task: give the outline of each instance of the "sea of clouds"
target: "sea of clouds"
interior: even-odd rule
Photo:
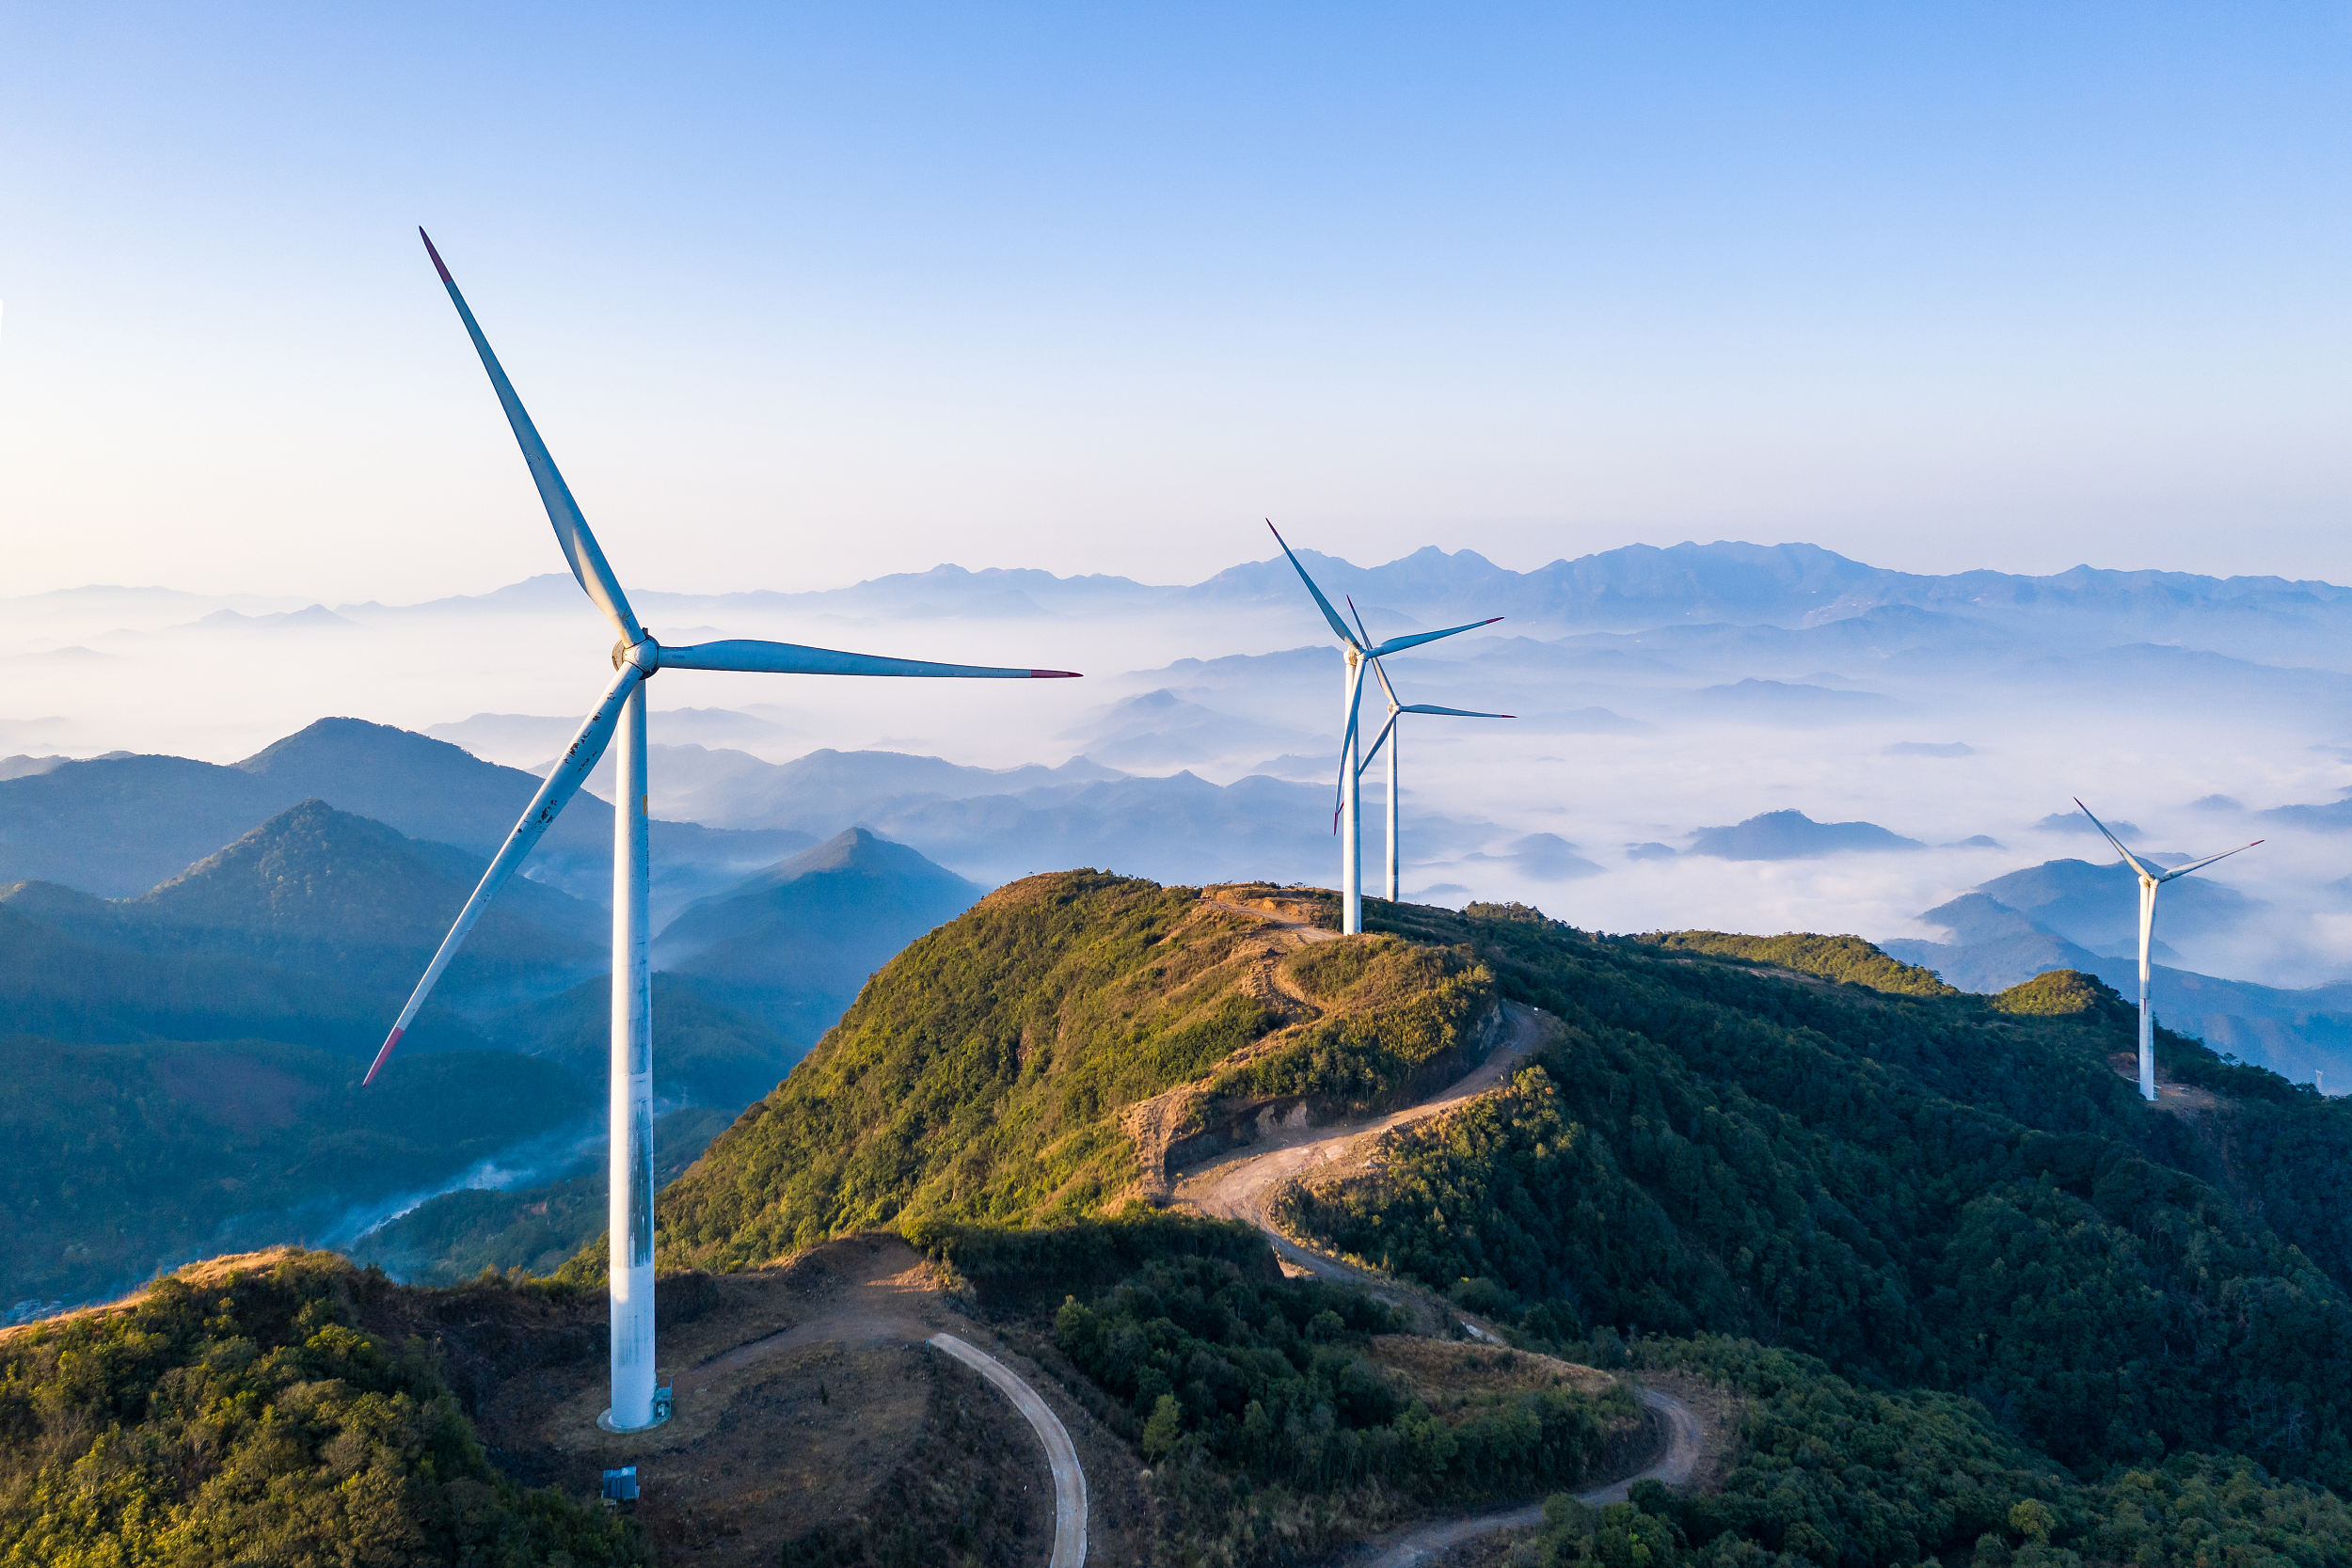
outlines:
[[[2352,642],[2333,637],[2333,595],[2173,587],[2112,600],[2009,591],[1978,597],[1849,563],[1825,603],[1744,597],[1709,579],[1640,602],[1554,603],[1388,661],[1403,701],[1518,714],[1508,721],[1407,716],[1403,726],[1404,893],[1440,903],[1518,898],[1588,928],[1852,931],[1877,940],[1943,937],[1915,917],[1993,877],[2061,857],[2114,859],[2073,809],[2077,795],[2153,852],[2201,856],[2259,837],[2268,842],[2205,873],[2258,901],[2236,925],[2175,942],[2182,967],[2275,986],[2310,987],[2352,976],[2352,834],[2263,817],[2265,809],[2335,802],[2352,784]],[[914,753],[994,770],[1089,757],[1105,772],[1229,784],[1257,775],[1294,785],[1251,798],[1282,838],[1266,874],[1336,883],[1329,807],[1343,669],[1328,628],[1279,556],[1190,589],[948,570],[819,594],[727,583],[706,594],[641,592],[638,610],[665,643],[753,636],[912,657],[1083,670],[1077,682],[877,681],[667,672],[652,683],[655,814],[742,828],[788,813],[772,768],[823,748]],[[609,677],[612,633],[567,578],[550,576],[488,595],[391,608],[99,588],[6,601],[0,757],[158,752],[231,762],[324,715],[349,715],[436,734],[500,763],[543,766]],[[1469,620],[1483,591],[1523,610],[1531,578],[1426,551],[1381,569],[1308,557],[1335,599],[1353,591],[1375,637]],[[1690,852],[1699,831],[1788,809],[1824,823],[1867,821],[1921,847],[1732,861]],[[1102,851],[1113,869],[1174,881],[1244,873],[1136,813]],[[976,847],[949,836],[918,847],[991,881],[1032,869],[1018,840]],[[1365,876],[1378,888],[1386,764],[1366,776]]]

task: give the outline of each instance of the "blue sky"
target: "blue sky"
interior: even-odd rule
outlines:
[[[1637,541],[1801,539],[1913,570],[2153,566],[2352,578],[2352,460],[2346,460],[2352,8],[2113,6],[797,8],[77,8],[0,6],[0,506],[13,593],[110,580],[394,600],[481,590],[558,565],[501,420],[412,231],[431,228],[626,578],[670,589],[823,586],[946,560],[1186,580],[1263,550],[1262,515],[1319,549],[1377,561],[1432,542],[1520,566]]]

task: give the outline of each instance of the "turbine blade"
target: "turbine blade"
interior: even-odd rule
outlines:
[[[1303,567],[1269,520],[1266,524],[1277,539],[1278,544],[1296,571],[1335,632],[1345,645],[1356,649],[1362,646]]]
[[[1387,641],[1369,650],[1369,656],[1377,658],[1392,653],[1496,623],[1504,618],[1498,616],[1438,631],[1403,636]]]
[[[1017,678],[1079,678],[1079,673],[1040,669],[967,666],[872,656],[755,640],[731,640],[682,647],[661,647],[659,657],[660,668],[757,673],[907,677]]]
[[[1350,614],[1354,619],[1364,644],[1369,646],[1373,641],[1365,626],[1359,608],[1354,605],[1352,595],[1345,596]]]
[[[2076,804],[2138,875],[2145,877],[2153,876],[2124,847],[2117,837],[2080,801],[2079,798],[2075,798]],[[2166,879],[2159,877],[2158,881]]]
[[[624,663],[599,703],[578,731],[564,756],[540,787],[520,820],[489,865],[434,956],[363,1079],[362,1087],[372,1084],[477,920],[588,776],[610,743],[622,705],[644,675],[633,663]]]
[[[1392,709],[1372,745],[1359,759],[1357,771],[1359,775],[1369,768],[1395,727],[1398,714],[1411,709]]]
[[[2223,859],[2257,846],[2265,841],[2259,840],[2165,872],[2158,879],[2168,880],[2189,874]]]
[[[1515,719],[1516,715],[1458,710],[1441,706],[1422,705],[1402,706],[1400,712],[1459,717],[1472,717],[1501,719]]]
[[[1348,715],[1338,756],[1338,774],[1335,784],[1334,834],[1338,832],[1339,819],[1343,808],[1344,792],[1347,781],[1349,750],[1359,734],[1363,669],[1360,663],[1353,670],[1349,689]]]
[[[1401,710],[1403,705],[1399,702],[1391,685],[1386,676],[1384,668],[1376,659],[1371,661],[1373,672],[1378,679],[1392,711]]]
[[[523,453],[561,546],[579,583],[619,630],[626,643],[634,645],[644,634],[561,474],[437,250],[421,227],[420,233],[485,369]]]

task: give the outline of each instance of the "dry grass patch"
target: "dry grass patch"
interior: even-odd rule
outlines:
[[[1371,1339],[1373,1360],[1398,1375],[1433,1413],[1452,1419],[1521,1392],[1563,1389],[1597,1398],[1617,1385],[1613,1374],[1591,1367],[1518,1350],[1401,1335],[1382,1335]]]

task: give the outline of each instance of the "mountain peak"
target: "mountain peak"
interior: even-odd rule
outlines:
[[[1695,836],[1689,853],[1732,860],[1757,861],[1804,859],[1829,854],[1866,850],[1919,849],[1922,844],[1865,821],[1818,823],[1798,810],[1785,809],[1757,815],[1734,826],[1702,829]]]
[[[348,766],[356,762],[413,764],[415,758],[429,756],[452,762],[458,758],[478,762],[459,747],[392,726],[348,717],[327,717],[316,721],[232,766],[250,774],[266,775],[319,765]]]
[[[187,924],[219,927],[295,927],[313,921],[342,927],[362,911],[338,907],[356,900],[362,906],[404,905],[421,868],[409,863],[404,836],[382,823],[337,810],[314,797],[281,811],[224,847],[130,902],[165,918]]]
[[[436,863],[460,852],[417,844],[384,823],[336,809],[321,799],[308,799],[287,808],[182,873],[119,906],[128,914],[169,925],[259,939],[274,950],[286,943],[344,951],[392,949],[429,954],[464,903],[478,860],[452,868]],[[493,905],[467,941],[467,953],[476,959],[522,955],[561,963],[580,956],[570,942],[532,927],[514,912]],[[415,960],[403,956],[391,967],[404,974]]]
[[[975,897],[979,890],[908,846],[879,836],[864,826],[854,826],[762,873],[729,893],[719,895],[722,899],[779,888],[812,876],[845,873],[952,882],[971,887]]]
[[[731,889],[691,905],[661,930],[654,948],[660,966],[778,995],[827,995],[845,1006],[869,974],[915,937],[960,913],[980,896],[983,888],[932,863],[916,850],[857,825]]]

